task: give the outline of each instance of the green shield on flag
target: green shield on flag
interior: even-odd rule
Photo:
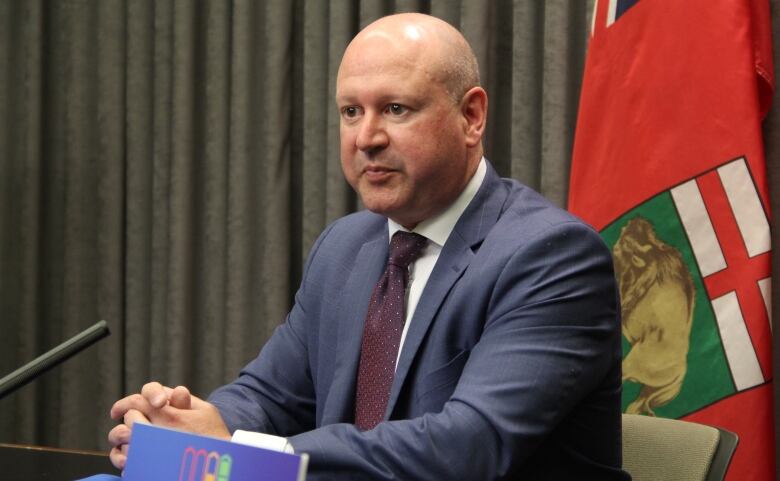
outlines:
[[[601,231],[601,235],[613,251],[623,232],[623,242],[641,242],[637,239],[630,239],[631,233],[627,231],[632,220],[643,219],[649,223],[658,242],[678,252],[682,262],[681,266],[688,271],[693,284],[693,307],[689,319],[665,317],[652,313],[641,320],[633,319],[630,313],[624,312],[623,327],[623,356],[625,360],[634,348],[646,347],[643,361],[653,366],[660,356],[668,358],[655,373],[648,373],[640,380],[625,380],[623,386],[623,410],[642,397],[649,398],[653,413],[661,417],[678,418],[715,402],[736,392],[722,343],[716,319],[693,252],[670,191],[665,191],[627,212]],[[633,255],[635,264],[644,264],[644,268],[663,270],[664,266],[650,264],[663,262],[662,258],[652,256],[659,246],[645,244],[634,246],[640,251]],[[632,343],[626,338],[627,322],[647,322],[642,331],[644,340]],[[681,331],[687,331],[687,341],[677,338],[670,342],[669,336],[679,336]],[[667,276],[658,283],[674,284],[674,280]],[[661,351],[673,345],[678,352],[670,353]],[[645,312],[654,310],[654,305],[643,306]],[[676,286],[666,285],[667,292]],[[622,291],[631,286],[620,286]],[[680,323],[689,324],[683,328]]]

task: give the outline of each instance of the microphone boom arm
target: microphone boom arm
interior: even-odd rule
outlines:
[[[11,373],[0,379],[0,399],[41,375],[45,372],[68,359],[82,350],[110,334],[106,320],[102,320],[73,337],[38,357]]]

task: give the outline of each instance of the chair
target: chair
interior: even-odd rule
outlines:
[[[729,463],[738,443],[738,438],[736,434],[722,429],[685,421],[628,414],[622,414],[623,468],[631,474],[634,481],[720,481],[724,479]]]

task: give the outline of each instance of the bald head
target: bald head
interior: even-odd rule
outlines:
[[[360,61],[359,57],[373,46],[382,45],[372,51],[384,51],[396,53],[407,62],[425,66],[432,80],[441,84],[455,102],[459,102],[466,92],[473,87],[480,85],[479,70],[476,56],[467,41],[459,31],[443,20],[428,15],[416,13],[402,13],[381,18],[370,24],[361,31],[347,47],[342,62],[342,67],[346,61]]]
[[[363,203],[369,210],[388,217],[409,229],[441,212],[458,197],[476,170],[482,155],[481,137],[484,131],[487,108],[487,93],[480,87],[476,60],[467,42],[457,30],[441,20],[421,14],[399,14],[377,20],[359,33],[346,49],[338,74],[336,89],[336,100],[340,115],[341,163],[347,180],[359,194]]]

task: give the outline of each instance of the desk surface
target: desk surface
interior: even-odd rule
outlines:
[[[73,450],[4,444],[0,444],[0,479],[10,481],[70,481],[102,473],[119,475],[118,471],[111,465],[106,454]]]

